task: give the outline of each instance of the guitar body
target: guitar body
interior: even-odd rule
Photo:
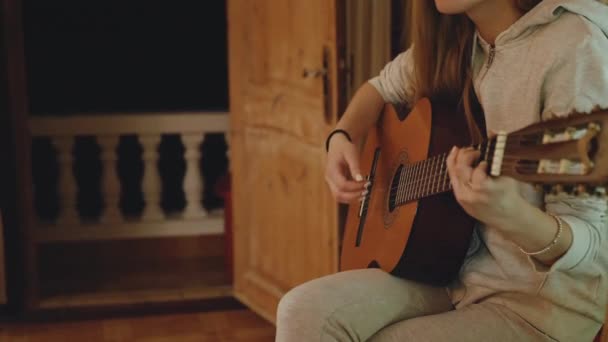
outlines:
[[[374,177],[367,205],[366,215],[360,217],[360,203],[350,204],[344,234],[340,264],[341,270],[345,270],[378,267],[397,276],[434,285],[445,285],[457,276],[467,251],[475,222],[459,205],[451,192],[444,192],[396,207],[391,210],[388,198],[393,179],[399,165],[408,165],[448,151],[454,146],[468,146],[471,142],[464,115],[438,107],[432,108],[429,100],[423,99],[402,121],[392,105],[387,105],[377,125],[369,132],[361,158],[361,171],[370,174],[376,157]]]
[[[452,146],[470,146],[471,141],[464,114],[451,108],[432,106],[428,99],[422,99],[403,121],[391,105],[387,105],[376,127],[369,131],[361,159],[361,169],[369,175],[370,188],[362,203],[352,204],[349,208],[342,245],[340,265],[342,270],[378,267],[397,276],[434,285],[445,285],[457,277],[467,252],[475,222],[454,199],[445,165],[445,159]],[[508,176],[520,181],[545,187],[546,191],[569,194],[575,196],[608,198],[608,109],[589,114],[574,113],[567,117],[540,122],[510,133],[502,132],[476,146],[484,160],[488,163],[488,173],[493,176]]]

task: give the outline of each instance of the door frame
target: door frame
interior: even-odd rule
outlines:
[[[4,217],[4,231],[6,258],[6,263],[8,311],[12,313],[21,313],[30,312],[38,307],[37,278],[35,247],[30,236],[34,216],[31,171],[31,153],[28,123],[28,105],[21,4],[21,0],[0,0],[0,48],[2,52],[0,59],[0,99],[2,99],[0,107],[0,159],[7,167],[0,169],[0,204]]]

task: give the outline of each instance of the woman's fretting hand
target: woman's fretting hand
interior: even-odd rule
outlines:
[[[359,164],[359,152],[356,146],[347,139],[342,134],[336,134],[331,138],[328,152],[325,178],[335,199],[342,203],[350,203],[360,198],[365,189],[364,185],[365,183],[361,174]]]
[[[460,148],[454,147],[447,157],[447,167],[455,198],[468,214],[485,224],[507,229],[511,226],[508,222],[517,214],[522,205],[528,204],[519,194],[517,182],[509,177],[491,177],[486,173],[487,162],[481,162],[477,167],[473,167],[473,163],[479,158],[480,152],[470,148]]]

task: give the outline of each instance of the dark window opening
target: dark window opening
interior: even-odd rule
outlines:
[[[23,7],[26,62],[30,110],[34,115],[94,112],[127,112],[205,110],[228,110],[226,10],[225,0],[158,2],[135,0],[128,1],[36,0],[23,0]]]

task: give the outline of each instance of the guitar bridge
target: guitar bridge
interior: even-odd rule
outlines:
[[[376,148],[373,159],[369,176],[366,177],[366,179],[370,184],[367,189],[368,193],[364,196],[360,206],[359,215],[359,224],[356,239],[356,246],[360,245],[361,240],[369,203],[370,198],[374,184],[375,175],[376,169],[380,154],[380,148]]]
[[[370,181],[370,184],[367,189],[368,192],[363,198],[360,205],[359,215],[357,216],[361,217],[363,213],[364,209],[365,206],[369,198],[370,194],[371,187],[372,185]],[[371,177],[367,176],[365,178],[366,182],[369,182],[370,178]]]

